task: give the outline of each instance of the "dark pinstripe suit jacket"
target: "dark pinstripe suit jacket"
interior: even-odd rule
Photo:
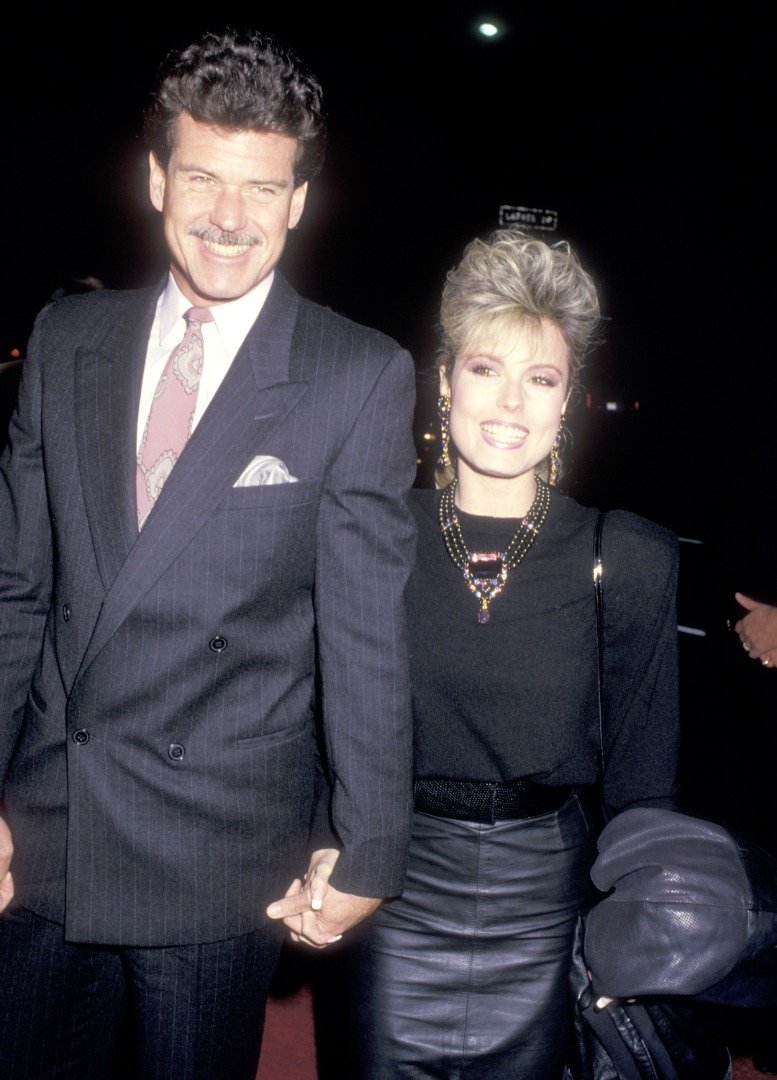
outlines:
[[[402,599],[414,548],[414,528],[405,499],[416,469],[411,427],[415,376],[411,358],[393,340],[304,300],[277,273],[267,302],[138,536],[134,505],[135,433],[142,367],[158,290],[92,293],[64,298],[41,312],[32,335],[17,412],[0,474],[0,783],[16,849],[13,866],[19,901],[43,916],[64,921],[68,940],[135,945],[191,943],[242,933],[263,923],[265,903],[280,895],[301,866],[311,826],[315,772],[314,683],[320,677],[323,726],[333,782],[332,819],[342,852],[333,883],[361,896],[390,896],[401,890],[410,806],[411,740]],[[299,483],[235,489],[234,482],[257,453],[281,458]]]

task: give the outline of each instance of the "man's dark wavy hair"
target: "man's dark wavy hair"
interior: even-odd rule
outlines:
[[[294,177],[296,186],[315,177],[322,168],[325,138],[321,86],[296,55],[270,37],[259,33],[228,30],[222,33],[209,32],[182,49],[170,52],[162,63],[151,102],[144,115],[144,133],[146,144],[166,170],[175,143],[177,122],[181,113],[188,113],[197,121],[228,129],[275,132],[295,137],[298,142]]]

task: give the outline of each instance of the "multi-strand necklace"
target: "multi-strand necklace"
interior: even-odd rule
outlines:
[[[480,604],[477,614],[478,623],[485,624],[490,620],[489,606],[492,600],[502,592],[507,581],[508,571],[515,568],[523,559],[532,545],[546,517],[550,501],[549,486],[536,476],[535,497],[526,515],[521,519],[518,527],[503,552],[469,552],[464,540],[455,507],[454,498],[456,479],[440,492],[438,513],[439,523],[446,549],[452,561],[463,573],[465,582]]]

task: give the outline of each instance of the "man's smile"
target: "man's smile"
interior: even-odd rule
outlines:
[[[263,242],[261,235],[241,232],[235,233],[223,231],[215,228],[204,229],[193,227],[188,230],[190,235],[197,237],[210,252],[218,256],[228,258],[238,257],[244,254],[254,246],[261,246]]]

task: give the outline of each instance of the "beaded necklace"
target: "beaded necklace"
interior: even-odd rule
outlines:
[[[536,485],[534,500],[503,552],[469,552],[464,541],[454,502],[456,479],[440,492],[438,518],[446,549],[452,561],[463,573],[467,586],[480,602],[476,620],[482,625],[490,620],[489,606],[492,600],[501,593],[506,583],[509,570],[515,568],[527,554],[545,520],[550,502],[549,487],[540,477],[535,477]]]

